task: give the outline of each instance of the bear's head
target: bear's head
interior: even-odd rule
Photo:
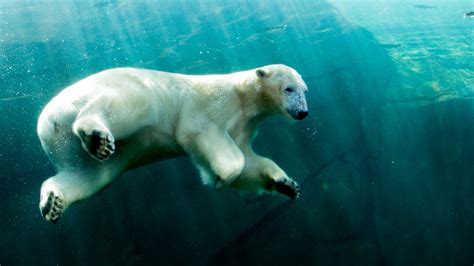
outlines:
[[[257,78],[263,93],[264,101],[268,107],[274,111],[288,115],[295,119],[301,120],[307,117],[309,114],[305,95],[308,90],[307,86],[296,70],[284,65],[268,65],[255,70],[256,72]]]

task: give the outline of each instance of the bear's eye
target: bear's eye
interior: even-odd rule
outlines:
[[[292,92],[295,91],[291,88],[287,87],[286,86],[285,91],[290,92]]]

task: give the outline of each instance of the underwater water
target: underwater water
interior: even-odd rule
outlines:
[[[474,19],[463,14],[474,10],[473,1],[351,1],[347,0],[279,1],[168,1],[0,1],[0,117],[0,265],[457,265],[474,265]],[[44,221],[38,208],[40,184],[56,172],[41,147],[36,131],[37,117],[49,100],[65,87],[89,75],[108,68],[127,66],[190,74],[227,73],[281,62],[297,69],[310,88],[307,95],[310,117],[294,123],[278,116],[262,122],[254,141],[254,150],[278,163],[302,187],[302,196],[294,202],[280,196],[243,194],[230,189],[220,192],[202,185],[198,173],[187,157],[148,165],[131,171],[96,195],[71,207],[56,225]]]

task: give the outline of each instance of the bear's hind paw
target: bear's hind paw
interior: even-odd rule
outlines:
[[[58,193],[50,190],[45,193],[41,196],[40,205],[40,209],[43,216],[46,220],[52,222],[52,223],[56,223],[59,219],[64,210],[64,201],[62,196]]]
[[[292,200],[296,199],[300,196],[301,192],[299,185],[294,181],[291,179],[287,178],[283,178],[283,179],[276,181],[275,182],[275,190],[279,193],[287,196]]]
[[[89,135],[83,131],[81,133],[84,148],[87,150],[92,157],[100,161],[108,160],[111,154],[112,155],[115,151],[114,137],[110,133],[106,132],[102,132],[97,130],[93,130]]]

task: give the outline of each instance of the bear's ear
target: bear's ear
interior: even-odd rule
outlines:
[[[259,68],[261,69],[257,69],[256,72],[256,74],[258,78],[266,78],[270,76],[269,72],[266,71],[266,70]]]

